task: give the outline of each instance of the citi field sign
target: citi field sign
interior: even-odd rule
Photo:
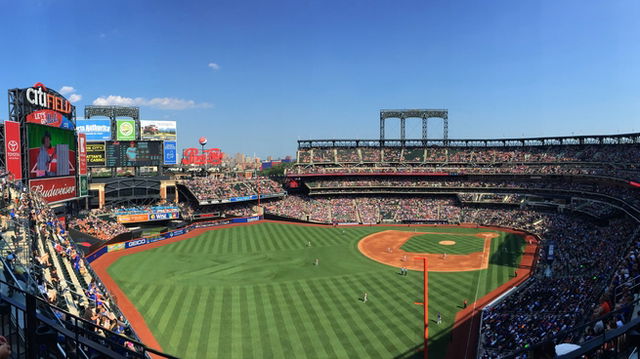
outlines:
[[[58,94],[56,91],[49,89],[41,83],[37,83],[32,87],[24,90],[24,95],[27,102],[36,107],[47,109],[70,115],[72,112],[72,105],[68,100]]]

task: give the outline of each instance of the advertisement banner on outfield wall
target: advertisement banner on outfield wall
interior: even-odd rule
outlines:
[[[132,241],[126,242],[125,243],[125,247],[127,248],[131,248],[147,244],[147,240],[143,238],[135,240]]]
[[[132,141],[136,140],[136,136],[135,121],[127,119],[116,119],[116,141]]]
[[[146,238],[148,244],[163,240],[166,238],[162,235],[156,235],[149,237],[145,237],[145,240]]]
[[[175,141],[164,141],[164,164],[167,165],[173,165],[177,164],[177,142]]]
[[[145,237],[133,240],[127,242],[119,243],[102,247],[95,252],[85,258],[91,263],[108,251],[112,251],[136,247],[156,242],[185,234],[195,229],[221,226],[233,223],[243,223],[256,221],[262,219],[261,215],[252,217],[240,218],[235,218],[232,220],[226,220],[203,222],[194,223],[180,229],[158,235],[154,235],[149,237]]]
[[[76,122],[77,133],[82,133],[86,135],[87,141],[108,141],[112,139],[111,132],[111,119],[79,119]]]
[[[125,243],[115,243],[117,244],[112,244],[107,246],[107,251],[110,252],[121,250],[125,249]]]
[[[14,179],[18,180],[22,180],[22,164],[20,126],[19,122],[9,121],[4,121],[5,147],[5,161],[7,170]]]

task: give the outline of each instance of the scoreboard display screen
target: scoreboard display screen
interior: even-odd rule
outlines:
[[[106,142],[106,167],[127,167],[150,166],[158,166],[162,164],[163,157],[162,150],[162,145],[161,141],[122,141],[118,142]]]

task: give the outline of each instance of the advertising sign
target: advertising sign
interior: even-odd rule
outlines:
[[[176,141],[165,141],[164,144],[164,164],[167,165],[173,165],[177,164],[177,145]]]
[[[175,121],[160,121],[140,120],[141,134],[141,139],[145,140],[176,141],[177,139],[177,129]]]
[[[11,174],[14,179],[18,180],[22,179],[21,145],[20,130],[20,125],[18,122],[8,121],[4,121],[5,143],[5,162],[7,167],[7,171]]]
[[[86,135],[87,141],[107,141],[111,140],[111,119],[85,119],[81,120],[77,120],[76,123],[77,133],[83,133]]]
[[[78,188],[79,186],[79,191],[78,193],[80,197],[87,196],[88,194],[89,186],[88,182],[88,178],[85,174],[85,176],[79,176],[79,181]]]
[[[105,166],[106,162],[105,151],[105,143],[87,143],[86,148],[87,158],[87,162],[88,166]]]
[[[150,166],[157,166],[162,164],[162,150],[161,142],[157,141],[130,141],[125,142],[106,142],[106,167],[127,167]]]
[[[184,165],[220,165],[222,162],[223,154],[219,148],[213,148],[204,150],[201,154],[199,149],[195,148],[187,148],[183,150],[182,163]]]
[[[27,127],[29,162],[29,178],[53,177],[75,175],[76,173],[76,141],[74,131],[42,125],[27,123]]]
[[[78,151],[79,171],[78,171],[80,175],[87,175],[87,163],[86,140],[86,135],[81,133],[79,134],[78,135]]]
[[[29,181],[29,186],[32,192],[38,193],[41,196],[48,202],[55,202],[73,198],[76,196],[76,180],[74,176],[64,177],[40,179],[34,179]]]
[[[155,213],[149,214],[149,220],[152,221],[161,220],[174,219],[178,218],[179,213],[177,210],[176,212],[160,213]]]
[[[116,119],[116,132],[117,130],[116,139],[118,141],[132,141],[136,140],[135,122],[134,120]]]
[[[123,243],[119,243],[108,245],[107,248],[108,248],[108,252],[111,252],[125,249],[125,243],[121,242]]]
[[[32,123],[73,130],[75,125],[69,120],[69,118],[58,112],[51,110],[45,109],[43,110],[38,110],[31,113],[26,116],[27,122]]]
[[[156,221],[173,219],[177,219],[179,216],[179,212],[177,209],[176,211],[163,213],[150,213],[138,214],[118,215],[116,218],[119,223],[134,223],[141,222]]]
[[[28,103],[35,107],[39,107],[52,110],[69,115],[72,113],[73,107],[69,101],[54,91],[48,89],[41,83],[37,83],[31,88],[27,88],[26,90],[22,90]]]
[[[148,221],[148,214],[131,214],[129,215],[121,215],[117,216],[117,221],[120,223],[127,223],[144,222]]]
[[[147,240],[145,239],[138,239],[136,240],[130,241],[125,243],[126,248],[131,248],[143,245],[147,243]]]

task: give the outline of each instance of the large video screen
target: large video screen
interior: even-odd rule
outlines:
[[[177,132],[176,121],[160,121],[140,120],[141,134],[141,139],[146,140],[162,140],[177,141]]]
[[[156,166],[161,165],[163,160],[162,145],[161,141],[122,141],[118,142],[106,142],[106,167],[128,167],[151,166]]]
[[[76,140],[74,131],[65,129],[30,123],[26,123],[29,149],[29,178],[35,178],[68,176],[72,176],[76,174]]]

